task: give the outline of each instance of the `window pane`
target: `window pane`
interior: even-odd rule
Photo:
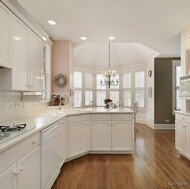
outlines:
[[[100,82],[102,79],[103,81],[103,74],[97,74],[96,77],[96,88],[99,89],[106,89],[106,86],[102,86]]]
[[[180,87],[179,86],[179,78],[181,75],[181,66],[176,66],[176,86]]]
[[[74,88],[82,88],[82,72],[76,72],[75,70],[74,75]]]
[[[179,89],[176,89],[176,110],[181,110],[181,105],[180,94]]]
[[[91,73],[85,73],[85,88],[93,88],[93,74]]]
[[[123,74],[123,88],[131,88],[131,73],[125,73],[127,74]]]
[[[105,104],[104,103],[104,99],[106,99],[106,91],[97,91],[96,94],[96,98],[97,106],[104,106]]]
[[[82,97],[82,91],[80,90],[74,90],[74,107],[81,107]]]
[[[138,107],[143,108],[145,107],[145,100],[144,102],[145,96],[145,91],[143,90],[136,90],[135,95],[135,103],[137,100],[138,104]]]
[[[144,82],[145,72],[143,71],[139,72],[136,72],[135,75],[135,88],[144,88]]]
[[[93,100],[93,91],[85,91],[85,105],[89,105],[89,102]]]
[[[124,106],[131,107],[131,91],[130,90],[126,90],[125,92],[124,90],[123,96]]]
[[[118,100],[119,102],[119,91],[110,91],[110,99],[113,100],[113,101],[115,104]]]

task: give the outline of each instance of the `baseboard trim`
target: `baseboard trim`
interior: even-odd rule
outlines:
[[[154,129],[175,129],[175,124],[154,124]]]

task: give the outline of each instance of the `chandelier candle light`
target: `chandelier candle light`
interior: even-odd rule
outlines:
[[[104,72],[106,73],[103,75],[103,79],[100,80],[101,85],[104,86],[109,86],[110,89],[110,86],[117,86],[118,84],[118,80],[116,76],[116,71],[114,70],[111,71],[110,68],[110,42],[109,45],[109,70]]]

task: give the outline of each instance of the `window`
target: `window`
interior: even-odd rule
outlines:
[[[138,102],[138,107],[141,108],[145,108],[145,72],[143,71],[137,71],[139,72],[135,72],[135,90],[134,88],[135,92],[135,102]]]
[[[85,106],[88,106],[90,101],[93,101],[94,98],[93,97],[94,81],[94,77],[93,73],[85,73]]]
[[[179,78],[181,75],[181,65],[180,60],[174,60],[172,61],[173,65],[173,111],[177,110],[181,110],[181,101],[179,97],[180,97],[179,94],[179,87],[180,83]]]
[[[132,97],[131,92],[132,94],[131,83],[131,73],[127,73],[123,74],[123,102],[125,107],[131,107]]]
[[[82,72],[76,71],[74,73],[74,107],[81,107],[82,105]]]
[[[102,86],[100,82],[103,77],[103,74],[97,74],[96,77],[96,102],[97,106],[104,106],[104,99],[106,99],[106,86]]]

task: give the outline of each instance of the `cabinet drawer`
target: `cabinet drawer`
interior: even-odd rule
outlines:
[[[18,143],[6,150],[0,153],[0,162],[4,162],[2,163],[0,163],[0,173],[2,172],[17,161],[30,151],[36,147],[38,144],[39,146],[39,133],[33,135],[26,139]]]
[[[88,115],[80,115],[76,116],[69,116],[68,119],[68,123],[73,123],[80,122],[88,120]]]
[[[190,123],[190,116],[181,114],[175,114],[175,119],[179,121]]]
[[[98,120],[110,120],[111,122],[111,114],[92,114],[92,119],[93,121]]]
[[[132,120],[131,117],[133,115],[129,114],[112,114],[112,120],[120,121],[125,120]]]

